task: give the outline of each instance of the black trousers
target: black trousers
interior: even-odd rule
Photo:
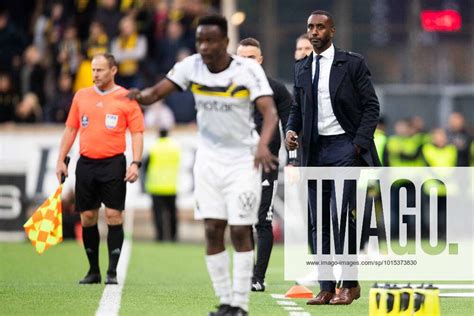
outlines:
[[[352,142],[352,139],[346,134],[341,135],[327,136],[319,136],[316,142],[311,143],[308,166],[348,167],[353,166],[361,166],[362,162],[359,156],[357,156],[355,146]],[[309,222],[312,227],[313,248],[313,253],[317,253],[316,224],[317,215],[316,202],[316,182],[310,180],[308,183],[308,190],[310,217]],[[328,202],[322,205],[322,211],[326,218],[330,217],[330,201],[333,195],[333,188],[324,185],[322,189],[323,199]],[[330,236],[323,236],[331,233],[329,228],[324,226],[331,225],[327,220],[321,224],[323,237],[322,248],[330,249]],[[319,281],[321,290],[335,292],[336,281]],[[356,222],[353,214],[350,211],[348,215],[349,226],[355,229],[349,229],[349,233],[356,231]],[[356,287],[358,283],[356,280],[343,280],[342,286],[347,288]],[[355,236],[348,237],[355,239]]]
[[[177,218],[176,199],[176,195],[163,196],[159,195],[152,195],[153,209],[154,221],[156,232],[156,240],[163,241],[165,236],[164,232],[166,228],[170,236],[167,240],[176,241],[177,237]],[[164,220],[166,218],[166,226]]]
[[[262,282],[264,281],[270,258],[273,245],[273,230],[272,226],[273,214],[273,199],[276,192],[278,173],[278,168],[267,173],[262,171],[262,187],[261,200],[258,213],[258,222],[255,226],[257,234],[257,252],[256,261],[254,268],[253,279]]]

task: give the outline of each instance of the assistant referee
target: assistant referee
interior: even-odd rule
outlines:
[[[74,142],[78,131],[80,135],[80,158],[77,163],[76,170],[76,184],[75,188],[76,210],[80,214],[83,231],[83,242],[90,266],[86,276],[78,283],[83,284],[101,283],[101,276],[99,265],[99,246],[100,238],[97,224],[99,207],[104,203],[106,220],[109,229],[107,237],[107,242],[109,254],[109,266],[104,284],[117,284],[116,268],[118,263],[124,238],[122,212],[124,208],[126,192],[126,182],[135,182],[138,178],[138,173],[141,163],[143,144],[144,118],[138,103],[127,98],[128,90],[115,84],[114,78],[117,72],[117,66],[114,56],[110,54],[98,54],[92,60],[92,69],[94,86],[80,90],[75,94],[66,123],[66,127],[62,136],[56,170],[56,175],[60,181],[62,175],[68,176],[67,167],[64,161]],[[133,157],[131,164],[127,167],[124,154],[126,147],[126,141],[125,134],[128,127],[131,133]]]

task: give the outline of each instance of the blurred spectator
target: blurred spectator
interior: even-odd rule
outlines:
[[[166,25],[168,17],[168,4],[166,0],[144,0],[142,7],[137,12],[136,19],[137,31],[145,36],[147,41],[147,54],[145,63],[148,67],[142,67],[141,71],[143,83],[144,86],[154,85],[158,67],[155,52],[159,46],[161,40],[166,36]]]
[[[64,35],[62,39],[58,44],[57,57],[58,68],[56,73],[58,74],[66,72],[73,75],[77,72],[79,66],[81,45],[77,33],[77,28],[71,24],[66,27],[64,31]]]
[[[152,56],[154,45],[155,40],[154,36],[155,30],[155,10],[158,10],[159,6],[158,5],[164,1],[158,0],[159,1],[151,0],[143,0],[141,6],[135,10],[132,10],[137,13],[134,13],[137,32],[145,36],[147,41],[147,56]],[[166,21],[166,14],[165,16],[165,23]]]
[[[6,0],[2,0],[0,3],[0,12],[4,11],[8,11],[9,19],[12,21],[14,21],[15,27],[18,30],[23,34],[27,34],[31,30],[31,26],[32,18],[35,12],[35,7],[42,1],[34,0],[12,0],[8,1]]]
[[[387,140],[385,124],[385,120],[384,117],[380,116],[374,135],[374,141],[376,146],[378,157],[383,166],[383,162],[384,152],[386,148]]]
[[[34,39],[33,43],[37,48],[41,56],[45,57],[48,50],[56,45],[61,39],[65,27],[66,19],[64,12],[64,7],[61,1],[56,0],[51,3],[51,5],[46,5],[43,14],[37,18],[34,28]]]
[[[458,151],[458,159],[457,166],[469,166],[470,162],[470,148],[472,140],[466,128],[464,116],[458,112],[453,112],[449,118],[449,138],[450,142],[454,144]]]
[[[411,124],[414,130],[414,136],[418,141],[420,146],[421,146],[431,141],[431,137],[430,133],[427,132],[425,128],[425,124],[424,120],[421,116],[417,115],[411,118]]]
[[[176,199],[181,151],[177,143],[168,137],[168,130],[165,124],[161,124],[158,139],[150,150],[150,155],[146,162],[146,181],[145,186],[146,190],[152,197],[153,210],[156,233],[156,240],[161,241],[165,240],[165,236],[164,232],[165,228],[169,228],[170,232],[170,236],[169,240],[176,241],[177,237],[177,218]],[[164,224],[164,218],[165,216],[166,224]]]
[[[79,35],[80,40],[83,41],[88,38],[89,31],[89,27],[93,18],[93,16],[96,10],[97,5],[97,1],[83,0],[77,0],[79,1],[74,1],[73,6],[75,24],[76,24]]]
[[[24,55],[23,64],[20,71],[20,81],[21,93],[23,96],[29,92],[33,92],[39,99],[40,104],[44,105],[45,99],[45,88],[44,84],[46,75],[46,69],[42,66],[40,62],[42,61],[40,53],[38,49],[35,45],[30,45],[25,51]]]
[[[108,52],[108,48],[109,40],[107,35],[104,30],[102,24],[94,20],[89,27],[89,36],[82,49],[80,55],[79,67],[76,76],[73,89],[76,93],[79,89],[89,87],[93,84],[92,75],[91,60],[95,55]]]
[[[144,115],[145,123],[145,128],[154,128],[165,129],[169,130],[174,127],[175,123],[175,119],[173,113],[166,104],[165,104],[160,100],[151,105],[147,107]]]
[[[123,16],[118,5],[117,0],[101,0],[94,16],[94,20],[97,21],[103,25],[105,32],[109,39],[115,38],[118,34],[118,27],[119,23]]]
[[[0,123],[9,122],[14,120],[15,110],[15,105],[20,101],[20,97],[18,93],[16,93],[12,85],[11,78],[7,73],[0,73]]]
[[[35,94],[30,92],[25,95],[20,102],[16,105],[15,112],[15,116],[14,121],[18,123],[38,123],[42,121],[42,110],[38,98]]]
[[[20,30],[16,28],[10,20],[8,11],[0,4],[0,71],[6,71],[11,73],[15,67],[18,67],[21,62],[21,58],[23,51],[27,44],[26,36]]]
[[[406,167],[415,166],[423,166],[424,163],[421,157],[421,149],[418,137],[415,136],[415,132],[410,119],[400,119],[395,124],[395,135],[388,137],[387,144],[384,154],[383,165],[386,166]]]
[[[157,0],[156,2],[155,0],[154,22],[154,40],[158,42],[165,38],[166,34],[166,27],[168,20],[169,9],[168,4],[166,0]]]
[[[87,57],[87,53],[83,50],[82,49],[79,55],[79,67],[77,72],[76,75],[73,87],[73,91],[74,93],[78,91],[79,89],[89,87],[93,85],[92,71],[91,60]]]
[[[184,39],[188,45],[187,45],[190,50],[194,50],[195,36],[195,32],[198,18],[203,15],[211,13],[210,7],[205,4],[203,0],[173,0],[173,5],[169,16],[170,20],[178,22],[183,25],[184,31],[183,35]]]
[[[174,115],[174,117],[177,123],[188,123],[195,122],[197,113],[195,107],[195,101],[194,96],[192,92],[188,90],[182,91],[177,91],[171,94],[165,98],[165,101]],[[180,61],[190,55],[190,51],[186,49],[181,49],[177,55],[177,61]]]
[[[179,23],[174,21],[170,21],[167,25],[166,37],[160,41],[160,45],[157,47],[157,51],[155,52],[158,69],[158,74],[166,74],[173,66],[176,62],[178,53],[181,50],[186,49],[186,43],[183,37],[183,26]]]
[[[139,77],[140,63],[145,58],[147,50],[147,42],[145,37],[137,33],[134,19],[130,16],[125,16],[120,22],[119,29],[120,27],[120,35],[112,42],[111,51],[118,63],[118,70],[117,83],[126,88],[139,87],[138,81]]]
[[[89,36],[84,46],[85,46],[87,53],[87,58],[92,59],[95,55],[108,52],[109,38],[104,29],[103,25],[99,21],[94,21],[90,24],[89,31]]]
[[[474,165],[474,141],[471,141],[470,150],[470,166],[473,167]]]
[[[313,51],[313,48],[311,43],[307,35],[308,34],[303,34],[297,38],[296,42],[296,46],[294,54],[295,61],[305,57]]]
[[[49,102],[45,108],[45,114],[47,122],[56,123],[61,123],[65,122],[72,102],[73,97],[72,86],[72,76],[66,72],[61,74],[58,80],[56,92],[54,95],[53,99]]]
[[[448,138],[446,132],[443,128],[435,128],[432,132],[431,137],[432,141],[422,146],[422,156],[427,166],[432,167],[454,167],[457,165],[458,157],[456,146],[448,143]]]
[[[458,154],[455,145],[448,143],[448,138],[445,130],[441,128],[435,128],[432,132],[431,139],[432,141],[423,145],[422,150],[422,156],[427,166],[432,167],[455,167],[458,160]],[[422,188],[423,190],[421,198],[423,202],[422,204],[421,223],[422,233],[421,237],[425,239],[429,239],[430,225],[431,221],[430,218],[430,191],[435,188],[436,190],[438,198],[442,196],[446,197],[446,187],[438,180],[432,179],[425,182]],[[446,199],[437,198],[437,208],[438,212],[437,217],[438,223],[438,227],[446,227]],[[438,238],[446,238],[446,230],[438,230]],[[437,171],[441,173],[444,171]]]

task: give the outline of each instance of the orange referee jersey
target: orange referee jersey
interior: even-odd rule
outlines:
[[[125,152],[126,146],[126,140],[125,135],[127,127],[132,133],[144,131],[144,119],[140,108],[137,102],[130,100],[126,97],[128,90],[120,86],[116,86],[110,90],[102,92],[95,86],[88,88],[80,89],[74,96],[69,114],[66,122],[66,126],[79,129],[80,141],[80,154],[89,158],[98,159],[111,157]]]

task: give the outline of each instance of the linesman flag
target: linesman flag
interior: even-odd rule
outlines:
[[[54,193],[36,210],[28,221],[23,226],[28,237],[31,241],[37,252],[41,254],[50,247],[59,243],[63,240],[62,221],[62,206],[61,197],[62,189],[65,178],[64,174],[61,179],[61,183]],[[65,158],[66,167],[69,162],[69,157]]]
[[[50,196],[33,214],[31,218],[24,224],[24,228],[27,235],[38,253],[41,254],[50,247],[59,243],[63,240],[62,223],[62,206],[61,201],[62,183],[57,189],[55,193]]]

